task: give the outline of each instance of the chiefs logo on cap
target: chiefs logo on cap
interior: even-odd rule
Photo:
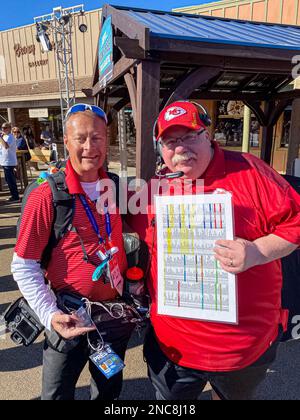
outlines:
[[[173,108],[169,108],[165,114],[164,118],[166,121],[170,121],[183,115],[187,113],[188,112],[184,109],[180,107],[171,107]]]

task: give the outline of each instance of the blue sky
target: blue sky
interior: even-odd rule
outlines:
[[[162,10],[171,10],[172,8],[195,5],[211,2],[211,0],[139,0],[113,0],[109,1],[93,0],[9,0],[7,1],[1,0],[0,25],[0,30],[3,30],[33,23],[33,17],[49,13],[51,13],[53,8],[59,6],[68,7],[80,4],[84,4],[86,10],[92,10],[101,7],[104,3],[116,4],[124,6],[147,8]]]

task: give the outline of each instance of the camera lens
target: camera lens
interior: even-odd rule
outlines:
[[[14,333],[13,333],[11,337],[12,341],[18,345],[22,344],[23,340],[23,338],[16,332]]]

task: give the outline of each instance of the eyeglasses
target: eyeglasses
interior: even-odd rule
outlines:
[[[99,107],[94,105],[83,104],[79,103],[81,104],[76,104],[71,107],[67,112],[65,120],[71,115],[80,112],[84,112],[88,110],[91,111],[98,116],[104,120],[106,124],[108,124],[108,120],[105,112]]]
[[[187,135],[180,137],[175,137],[177,138],[171,137],[167,137],[162,140],[162,145],[170,149],[176,147],[180,144],[189,145],[193,145],[195,142],[198,136],[199,136],[207,130],[203,129],[199,131],[187,134]]]

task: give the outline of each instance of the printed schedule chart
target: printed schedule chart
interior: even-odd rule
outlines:
[[[222,239],[233,239],[233,222],[232,197],[230,193],[217,193],[188,196],[156,196],[158,259],[158,314],[178,317],[228,323],[237,323],[237,302],[236,277],[222,270],[214,255],[213,249],[217,240]]]

